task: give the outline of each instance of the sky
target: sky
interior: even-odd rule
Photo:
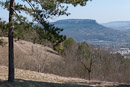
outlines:
[[[68,16],[62,16],[54,18],[49,21],[52,21],[50,22],[59,20],[64,19],[93,19],[97,21],[99,23],[104,23],[114,21],[130,21],[130,0],[91,0],[93,1],[89,1],[86,6],[82,7],[82,6],[73,7],[72,5],[69,5],[68,12],[72,14]],[[8,12],[4,10],[0,7],[0,17],[4,20],[8,20]]]

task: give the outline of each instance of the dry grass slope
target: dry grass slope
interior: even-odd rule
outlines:
[[[15,55],[14,53],[15,58],[14,56],[15,63],[15,67],[22,69],[30,70],[34,71],[43,72],[43,71],[53,73],[56,69],[57,71],[59,70],[58,66],[63,64],[64,62],[63,63],[63,58],[56,53],[58,52],[56,52],[52,49],[46,46],[37,44],[34,44],[31,42],[20,40],[15,42],[14,43],[14,49]],[[7,66],[8,64],[8,43],[5,47],[0,46],[0,65],[2,65]],[[2,39],[6,42],[8,41],[6,37],[0,37],[0,39]]]

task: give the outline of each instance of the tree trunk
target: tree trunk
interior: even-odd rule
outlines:
[[[89,70],[88,74],[89,72],[89,82],[91,79],[91,72]]]
[[[15,7],[14,3],[15,5],[15,0],[10,0],[10,6],[9,10],[10,8],[9,13],[9,22],[11,25],[10,29],[9,27],[8,36],[9,50],[8,49],[9,53],[9,67],[8,80],[9,82],[13,82],[14,80],[14,50],[13,37],[14,26],[13,19],[14,7]]]

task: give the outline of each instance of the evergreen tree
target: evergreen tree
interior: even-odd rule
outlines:
[[[29,4],[30,7],[29,7],[22,3],[21,5],[19,1],[19,3],[15,3],[15,0],[7,0],[4,2],[5,1],[0,1],[0,5],[7,9],[9,12],[9,22],[10,26],[8,34],[9,46],[9,76],[8,80],[9,82],[13,82],[14,80],[14,50],[13,39],[14,35],[13,37],[14,29],[14,11],[16,15],[17,12],[21,13],[21,11],[23,11],[28,14],[32,16],[34,20],[43,25],[45,30],[44,30],[46,33],[46,27],[47,27],[49,32],[50,31],[54,32],[51,34],[47,32],[51,36],[52,36],[52,37],[48,39],[55,38],[52,35],[53,33],[57,36],[56,37],[52,42],[56,42],[56,39],[60,37],[61,37],[57,31],[62,31],[60,30],[59,29],[54,27],[53,25],[49,25],[46,21],[48,21],[46,20],[55,16],[65,15],[69,15],[70,14],[66,12],[68,8],[68,7],[63,6],[62,4],[71,4],[75,6],[79,5],[78,4],[82,6],[86,5],[86,2],[89,0],[20,0],[22,1]],[[40,20],[41,18],[42,20],[42,21]],[[53,46],[57,45],[56,43],[55,45]],[[51,30],[50,29],[51,27]]]

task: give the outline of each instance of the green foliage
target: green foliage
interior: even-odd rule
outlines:
[[[67,49],[71,47],[72,45],[76,43],[76,41],[72,38],[71,37],[69,38],[68,39],[64,41],[64,48],[68,48]]]
[[[0,36],[7,36],[7,30],[8,28],[7,29],[8,26],[5,21],[2,21],[0,17]]]
[[[8,81],[10,82],[14,82],[14,55],[13,32],[18,39],[26,37],[25,36],[26,30],[21,30],[22,29],[30,28],[24,25],[27,22],[23,23],[21,19],[19,23],[15,22],[14,21],[14,12],[17,16],[18,15],[17,12],[21,13],[21,11],[23,11],[28,14],[32,16],[34,20],[35,21],[40,22],[44,30],[45,34],[47,34],[49,38],[46,39],[50,40],[53,44],[53,48],[61,43],[65,38],[65,36],[59,34],[63,29],[58,28],[53,25],[51,25],[44,20],[50,18],[53,16],[68,15],[68,13],[66,13],[67,9],[67,7],[63,8],[65,7],[60,4],[64,3],[68,3],[69,0],[68,1],[50,0],[22,0],[20,1],[27,2],[30,6],[30,8],[23,4],[15,3],[15,0],[7,0],[4,2],[5,1],[0,1],[0,5],[7,9],[9,12],[9,26],[10,26],[8,30],[9,33],[8,34],[9,42],[8,40],[9,46],[9,76]],[[76,0],[69,2],[74,5],[74,6],[80,3],[80,5],[84,5],[89,0]],[[18,28],[21,28],[20,31],[19,30]],[[15,23],[15,27],[14,29],[14,25]],[[23,20],[25,21],[24,17]],[[24,27],[22,26],[23,24],[24,26]],[[19,15],[18,18],[19,20]],[[15,33],[14,31],[15,28]],[[16,26],[17,25],[19,26]],[[18,29],[18,32],[17,30]]]
[[[71,13],[67,13],[68,7],[68,6],[63,5],[66,4],[72,4],[74,6],[80,5],[81,6],[85,6],[87,2],[88,1],[92,1],[90,0],[21,0],[21,2],[19,2],[15,3],[15,11],[16,11],[20,13],[23,11],[28,14],[32,16],[32,17],[36,16],[37,12],[38,14],[40,13],[44,19],[53,18],[51,17],[63,15],[68,15]],[[9,4],[10,0],[5,0],[7,1],[0,1],[0,5],[4,8],[8,10],[9,10]],[[25,5],[28,3],[29,6]]]
[[[60,54],[62,54],[64,49],[63,48],[63,44],[62,43],[58,43],[58,45],[54,46],[53,47],[54,51],[55,50]]]
[[[58,51],[59,49],[60,43],[62,43],[66,38],[66,36],[62,35],[60,35],[60,32],[64,30],[57,27],[55,27],[55,26],[50,24],[45,21],[43,20],[45,19],[40,19],[39,17],[39,19],[41,26],[42,27],[38,26],[35,26],[35,29],[37,34],[40,41],[43,42],[44,39],[46,39],[52,43],[53,47],[54,50]]]
[[[29,35],[33,32],[34,32],[33,25],[33,23],[28,21],[26,18],[27,17],[19,16],[18,18],[14,20],[14,26],[15,24],[14,31],[14,38],[17,38],[19,41],[19,39],[23,39],[28,38],[33,36]]]
[[[82,43],[79,43],[78,49],[78,53],[81,55],[79,55],[81,58],[90,59],[91,53],[89,45],[85,42],[80,42]]]
[[[1,46],[5,46],[7,43],[2,40],[4,39],[0,39],[0,44]]]
[[[87,1],[90,1],[88,0],[21,0],[21,2],[15,3],[15,23],[14,21],[15,26],[14,37],[18,38],[19,39],[24,39],[30,31],[31,28],[32,31],[32,24],[30,28],[29,24],[28,20],[26,23],[26,18],[23,17],[18,15],[18,13],[25,12],[25,13],[30,15],[33,19],[33,21],[38,22],[41,26],[42,27],[36,26],[33,27],[35,31],[32,33],[36,35],[37,36],[31,37],[34,39],[34,43],[35,41],[37,42],[42,43],[44,42],[44,39],[46,39],[52,43],[53,44],[53,48],[54,50],[58,50],[62,48],[60,44],[61,43],[66,39],[66,36],[62,35],[59,34],[64,30],[53,25],[48,23],[47,20],[48,19],[53,18],[55,16],[67,15],[67,16],[71,13],[67,13],[67,11],[68,7],[63,4],[72,4],[74,6],[80,5],[82,6],[86,5]],[[0,5],[4,8],[8,10],[9,10],[9,4],[10,0],[5,0],[7,1],[0,1]],[[28,6],[24,3],[28,3],[29,6]],[[37,39],[39,40],[36,41],[36,38]]]
[[[33,24],[34,23],[28,22],[28,21],[25,17],[21,16],[17,17],[19,18],[15,18],[14,23],[15,27],[14,25],[14,38],[17,38],[19,41],[19,39],[23,39],[28,37],[32,35],[30,35],[33,31],[34,33]],[[8,35],[8,30],[11,25],[11,23],[7,23],[4,21],[0,21],[0,36],[2,36],[7,37]]]
[[[3,43],[3,42],[0,38],[0,45],[4,44]]]
[[[5,36],[7,36],[7,25],[4,20],[3,22],[0,17],[0,37]],[[0,44],[1,46],[5,46],[7,43],[2,40],[4,39],[0,39]]]

